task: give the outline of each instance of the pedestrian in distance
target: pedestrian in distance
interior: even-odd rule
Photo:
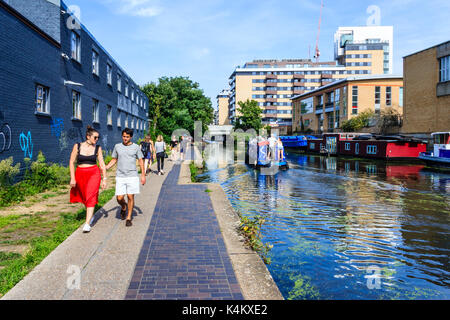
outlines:
[[[70,174],[71,178],[70,183],[71,188],[70,193],[70,203],[83,203],[86,207],[86,220],[83,228],[83,232],[91,232],[91,222],[94,212],[95,206],[98,202],[99,189],[100,185],[102,189],[106,189],[106,170],[101,147],[97,144],[99,137],[99,132],[88,125],[86,133],[86,141],[74,145],[72,151],[69,162]],[[75,162],[78,164],[75,170]],[[97,164],[97,160],[100,167],[100,169]]]
[[[179,144],[177,139],[176,136],[172,136],[172,139],[170,144],[171,152],[170,160],[173,161],[177,161],[178,159],[178,150]]]
[[[106,167],[107,171],[117,163],[116,180],[116,189],[115,193],[117,201],[121,208],[121,219],[126,221],[126,227],[132,226],[132,214],[135,202],[134,196],[140,193],[140,187],[139,182],[144,186],[146,182],[146,178],[143,159],[144,157],[139,146],[131,141],[133,134],[133,129],[125,128],[122,132],[122,142],[115,145],[112,155],[112,159]],[[141,172],[140,179],[136,166],[136,161],[138,158],[139,165]],[[124,200],[126,195],[128,202]]]
[[[183,161],[184,161],[185,150],[186,144],[185,137],[183,136],[181,136],[180,147],[180,160]]]
[[[144,158],[144,165],[145,175],[149,174],[148,173],[148,169],[150,169],[152,164],[152,161],[156,158],[156,154],[155,154],[153,141],[151,140],[151,136],[147,135],[144,140],[140,143],[142,154],[143,152]]]
[[[155,148],[157,163],[158,175],[164,175],[164,170],[163,172],[164,167],[164,163],[165,153],[166,146],[164,141],[162,135],[158,135],[157,140],[155,144]]]
[[[284,151],[284,147],[280,137],[279,136],[277,143],[278,157],[278,161],[280,161],[284,160],[283,151]]]

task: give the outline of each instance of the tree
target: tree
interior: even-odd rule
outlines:
[[[257,101],[248,99],[245,102],[239,101],[237,110],[241,115],[237,117],[235,127],[235,129],[242,129],[245,131],[252,128],[258,131],[262,128],[262,123],[261,116],[262,110],[258,105]]]
[[[214,110],[212,106],[211,99],[205,96],[198,83],[192,81],[186,77],[163,77],[158,80],[158,84],[152,83],[146,84],[142,89],[146,94],[149,99],[149,117],[153,122],[153,131],[152,135],[162,134],[166,140],[170,140],[171,133],[177,129],[186,129],[193,135],[195,121],[201,121],[203,132],[207,130],[207,126],[212,123],[214,116]]]
[[[343,122],[341,126],[341,129],[345,132],[353,132],[358,131],[365,127],[368,127],[370,119],[374,117],[374,112],[372,111],[364,111],[359,114],[359,115],[348,120]]]

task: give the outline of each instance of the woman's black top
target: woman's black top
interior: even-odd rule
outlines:
[[[150,152],[151,155],[151,144],[148,142],[142,141],[140,145],[141,145],[141,150],[145,158]]]
[[[97,163],[97,156],[99,145],[96,145],[94,154],[89,156],[83,155],[80,154],[80,143],[78,143],[78,148],[77,163],[78,165],[85,164],[89,164],[96,165]]]
[[[178,142],[179,141],[171,141],[170,146],[173,148],[177,146]]]

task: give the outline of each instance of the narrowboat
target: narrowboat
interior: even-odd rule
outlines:
[[[325,133],[322,139],[312,139],[308,141],[307,151],[331,155],[342,155],[366,158],[390,160],[401,160],[405,159],[418,158],[420,153],[426,151],[426,142],[417,139],[400,136],[378,136],[365,133]]]
[[[303,135],[299,135],[301,136],[280,136],[280,138],[285,148],[291,148],[302,149],[306,150],[307,144],[307,137]]]
[[[269,141],[263,138],[259,137],[257,139],[255,138],[249,141],[247,151],[248,149],[248,154],[246,158],[246,162],[257,169],[261,167],[269,167],[278,166],[282,170],[288,170],[289,166],[286,159],[284,148],[282,150],[282,159],[279,159],[279,149],[277,144],[276,144],[274,157],[271,157],[269,153]]]
[[[433,152],[422,152],[418,158],[425,162],[428,165],[434,167],[439,167],[450,168],[450,132],[436,132],[431,134],[433,138],[434,145]]]

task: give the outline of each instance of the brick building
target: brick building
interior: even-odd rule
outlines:
[[[114,60],[82,24],[69,14],[66,5],[58,0],[38,0],[32,1],[0,0],[0,160],[13,156],[15,162],[21,162],[25,158],[35,159],[39,151],[43,152],[48,161],[61,163],[67,166],[73,144],[84,140],[87,125],[93,125],[100,133],[99,144],[106,150],[112,150],[114,144],[121,141],[121,130],[127,126],[135,130],[134,141],[142,137],[148,126],[147,114],[148,100],[139,87]]]
[[[404,76],[405,90],[404,124],[402,128],[402,133],[413,135],[426,138],[433,132],[450,131],[450,41],[443,43],[424,50],[404,57]]]

